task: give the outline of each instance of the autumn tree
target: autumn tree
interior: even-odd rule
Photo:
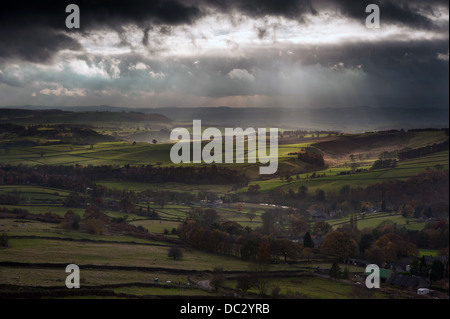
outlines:
[[[87,209],[86,209],[84,214],[83,216],[83,220],[94,219],[94,218],[106,222],[110,221],[111,218],[103,212],[100,208],[95,206],[92,206]]]
[[[366,259],[372,263],[378,265],[379,267],[383,267],[386,261],[386,258],[383,249],[380,248],[375,246],[373,246],[365,250],[364,254],[365,258]]]
[[[260,189],[260,185],[258,184],[253,184],[248,186],[248,193],[251,194],[258,194],[258,193]]]
[[[79,207],[83,207],[85,204],[85,199],[80,194],[76,192],[71,192],[63,201],[63,206],[70,207],[75,207],[75,208]]]
[[[62,222],[62,226],[67,229],[75,229],[75,230],[79,229],[81,219],[80,215],[76,214],[71,210],[68,210],[66,213]]]
[[[291,228],[294,234],[301,234],[305,232],[307,230],[308,224],[304,219],[304,218],[292,216],[291,219]]]
[[[371,234],[365,234],[361,237],[358,248],[361,254],[364,254],[367,249],[369,249],[375,240]]]
[[[217,222],[219,218],[219,216],[216,210],[212,209],[204,209],[201,207],[196,207],[198,208],[193,208],[188,214],[188,219],[190,219],[194,220],[200,224],[205,225],[209,225],[213,224]]]
[[[118,206],[121,212],[130,213],[134,210],[135,206],[131,199],[127,197],[125,198],[123,198],[119,201]]]
[[[356,243],[352,237],[348,232],[332,231],[326,235],[322,248],[325,251],[329,254],[339,259],[344,259],[349,257],[355,254],[357,246]]]
[[[298,258],[299,256],[300,249],[299,245],[290,240],[282,238],[283,239],[277,239],[271,242],[271,250],[273,255],[279,257],[277,256],[281,256],[283,257],[285,262],[287,263],[288,258],[294,260]]]
[[[234,221],[225,221],[220,224],[220,229],[225,232],[232,235],[242,235],[244,232],[244,228],[238,223]]]
[[[313,227],[313,232],[317,234],[325,234],[331,231],[332,230],[332,226],[328,223],[324,221],[319,221],[315,223]]]
[[[391,262],[396,262],[399,258],[404,257],[411,256],[415,256],[418,254],[417,247],[412,243],[402,238],[398,235],[394,233],[388,233],[383,235],[376,241],[374,245],[382,249],[386,258],[386,261]]]
[[[106,234],[106,224],[110,221],[110,217],[104,213],[102,211],[99,207],[92,206],[85,210],[82,221],[85,229],[90,233],[97,235],[102,235]]]
[[[406,218],[409,217],[411,217],[414,213],[414,208],[409,202],[402,207],[401,212],[402,216]]]
[[[269,263],[271,254],[270,243],[269,239],[266,237],[261,237],[259,241],[258,257],[258,261],[261,263]]]
[[[88,232],[97,235],[102,235],[106,234],[106,228],[104,222],[103,222],[100,220],[94,218],[86,221],[85,227]]]

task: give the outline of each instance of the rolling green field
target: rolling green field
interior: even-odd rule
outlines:
[[[218,267],[227,272],[236,272],[226,281],[225,288],[232,292],[236,290],[236,273],[248,273],[254,264],[232,256],[210,253],[180,245],[184,255],[179,261],[168,257],[168,249],[174,245],[164,241],[156,241],[115,234],[95,235],[80,231],[70,231],[63,229],[60,225],[31,220],[4,218],[0,220],[0,233],[8,233],[10,248],[0,248],[0,262],[19,262],[27,265],[32,263],[93,265],[106,268],[101,270],[88,268],[82,271],[82,285],[90,287],[109,285],[115,293],[136,296],[202,296],[219,297],[218,293],[209,292],[194,285],[188,288],[187,282],[211,279],[211,271]],[[298,191],[299,186],[306,186],[310,195],[318,189],[326,191],[339,191],[343,186],[362,187],[378,182],[407,179],[427,169],[449,169],[449,151],[441,152],[415,159],[400,161],[395,168],[370,170],[371,165],[379,157],[376,153],[357,161],[358,168],[366,171],[347,175],[338,175],[344,171],[350,171],[351,162],[346,154],[334,160],[329,152],[324,157],[333,159],[328,167],[314,173],[322,177],[312,178],[311,166],[299,160],[296,155],[288,155],[307,147],[314,147],[314,138],[309,142],[287,144],[279,143],[279,174],[273,178],[259,176],[260,163],[226,164],[219,165],[244,172],[252,179],[251,184],[259,184],[262,195],[275,189]],[[151,165],[164,166],[173,165],[169,156],[171,144],[132,143],[120,141],[85,145],[12,146],[7,150],[0,149],[0,163],[14,165],[116,165]],[[351,299],[360,297],[351,282],[334,281],[312,275],[314,267],[330,268],[330,262],[318,257],[318,261],[272,264],[268,279],[268,295],[271,289],[279,287],[279,295],[303,298]],[[69,209],[83,217],[85,209],[62,206],[63,200],[71,193],[65,190],[31,185],[0,185],[0,195],[11,194],[20,197],[20,205],[0,205],[10,210],[17,208],[28,210],[32,214],[44,214],[49,212],[63,217]],[[149,233],[162,236],[172,240],[178,236],[171,231],[177,229],[191,207],[188,203],[166,203],[162,206],[150,200],[143,201],[135,204],[144,211],[148,206],[158,214],[160,219],[151,219],[135,214],[127,214],[129,224],[147,229]],[[62,285],[67,274],[63,271],[49,267],[10,267],[0,265],[0,284],[39,287],[49,287]],[[223,195],[234,194],[233,185],[199,185],[176,183],[141,183],[108,181],[97,182],[109,189],[133,191],[156,190]],[[229,220],[254,229],[262,225],[261,214],[276,207],[246,202],[248,186],[237,190],[245,202],[213,206],[219,215],[219,222]],[[377,212],[358,216],[357,229],[373,228],[383,223],[412,230],[422,230],[426,224],[413,218],[405,218],[397,213]],[[440,142],[445,137],[442,132],[417,132],[398,147],[420,147],[436,141]],[[335,229],[350,222],[350,216],[326,221]],[[109,217],[125,217],[124,212],[105,210]],[[388,298],[383,292],[371,293],[370,298]],[[437,255],[439,251],[422,249],[419,254]],[[120,136],[134,133],[133,129],[122,127]],[[350,271],[358,275],[363,269],[351,266]],[[246,160],[256,155],[245,150]],[[162,286],[151,286],[158,277]],[[299,272],[283,276],[276,272]],[[148,267],[146,271],[133,269],[133,267]],[[107,267],[126,267],[126,270],[111,269]],[[256,288],[251,288],[250,293],[257,294]],[[285,176],[290,176],[292,181],[286,182]],[[114,199],[104,198],[105,203]],[[104,132],[109,132],[109,128],[104,127]],[[202,164],[182,164],[187,165],[206,165]]]
[[[363,215],[357,215],[357,229],[362,230],[365,228],[374,228],[378,226],[383,223],[388,224],[394,225],[394,223],[396,227],[404,227],[410,230],[421,230],[425,226],[425,222],[420,222],[413,218],[406,218],[401,215],[402,214],[394,213],[377,212]],[[350,216],[348,216],[343,218],[326,220],[327,222],[335,228],[350,223]]]
[[[37,165],[118,165],[132,164],[139,165],[155,164],[157,162],[170,163],[170,152],[171,144],[165,144],[155,145],[144,143],[139,143],[135,144],[127,142],[107,142],[95,144],[91,149],[91,145],[61,145],[39,146],[28,147],[24,148],[20,147],[11,147],[8,154],[2,154],[0,162],[7,164],[12,164],[19,163],[32,166]]]
[[[297,175],[292,175],[293,180],[289,183],[278,178],[264,181],[257,181],[249,184],[259,184],[262,191],[268,191],[276,188],[280,188],[287,192],[290,189],[297,191],[300,186],[306,186],[311,194],[317,189],[321,189],[325,191],[339,191],[343,186],[348,185],[352,187],[364,187],[370,184],[382,182],[390,180],[400,180],[409,178],[427,169],[434,169],[435,165],[442,165],[443,169],[448,170],[449,166],[449,152],[445,151],[415,159],[400,161],[396,168],[371,170],[365,172],[348,175],[337,175],[342,171],[350,171],[349,167],[345,168],[341,167],[335,168],[331,168],[317,172],[318,175],[324,174],[328,175],[324,177],[311,178],[311,173],[299,175],[299,180],[296,179]],[[369,169],[371,166],[363,166],[359,168]],[[246,191],[246,188],[241,188],[241,192]]]
[[[70,242],[59,240],[38,239],[30,238],[12,238],[10,241],[12,247],[1,252],[0,261],[8,261],[23,262],[46,263],[50,261],[54,263],[74,263],[80,265],[86,264],[123,266],[152,267],[171,269],[200,270],[212,270],[216,267],[222,267],[226,270],[232,270],[247,269],[249,264],[239,259],[221,255],[215,255],[195,250],[185,250],[183,260],[175,261],[167,256],[168,246],[152,245],[136,245],[129,243],[102,243],[80,242]]]
[[[419,256],[424,256],[424,255],[428,256],[432,256],[434,257],[439,256],[440,252],[439,250],[429,249],[419,249]]]
[[[267,293],[269,294],[273,293],[274,288],[279,289],[278,293],[283,296],[312,299],[344,299],[367,298],[385,299],[390,297],[388,295],[380,291],[370,297],[362,295],[360,291],[355,287],[347,282],[333,281],[321,278],[310,276],[299,276],[297,277],[273,278],[268,278],[266,285],[267,285]],[[231,287],[235,288],[237,284],[236,281],[231,281],[227,284]],[[250,288],[249,293],[258,294],[258,289],[254,288]]]
[[[128,283],[154,283],[154,279],[158,278],[160,282],[164,284],[168,281],[179,283],[187,283],[187,276],[164,272],[129,271],[111,270],[104,269],[100,270],[92,269],[82,269],[83,275],[80,284],[84,286],[91,287],[102,285],[110,285]],[[0,267],[0,282],[3,284],[15,284],[35,286],[56,286],[65,280],[67,274],[59,269],[43,268],[28,269],[24,268],[18,268]]]

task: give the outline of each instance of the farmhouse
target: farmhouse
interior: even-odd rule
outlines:
[[[415,276],[410,276],[396,273],[392,273],[387,279],[386,283],[390,284],[391,285],[399,286],[406,289],[411,289],[416,291],[419,288],[428,287],[428,283],[421,277]]]

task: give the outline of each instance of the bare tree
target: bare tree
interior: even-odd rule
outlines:
[[[211,285],[217,293],[220,287],[224,285],[225,279],[222,268],[214,268],[211,280],[210,281]]]
[[[253,281],[255,286],[258,290],[260,295],[262,295],[266,293],[268,286],[269,281],[268,274],[270,268],[269,264],[262,263],[258,263],[254,265],[253,270]]]

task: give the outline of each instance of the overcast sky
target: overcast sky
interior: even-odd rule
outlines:
[[[384,107],[449,107],[449,0],[412,1],[298,0],[259,0],[227,1],[218,0],[164,1],[74,0],[69,1],[16,1],[12,4],[2,4],[0,11],[0,106],[25,105],[63,106],[108,105],[136,107],[193,106],[215,106],[344,107],[361,106]],[[65,6],[75,2],[81,10],[81,29],[65,28]],[[366,6],[370,3],[378,4],[381,11],[381,29],[370,29],[365,26]]]

